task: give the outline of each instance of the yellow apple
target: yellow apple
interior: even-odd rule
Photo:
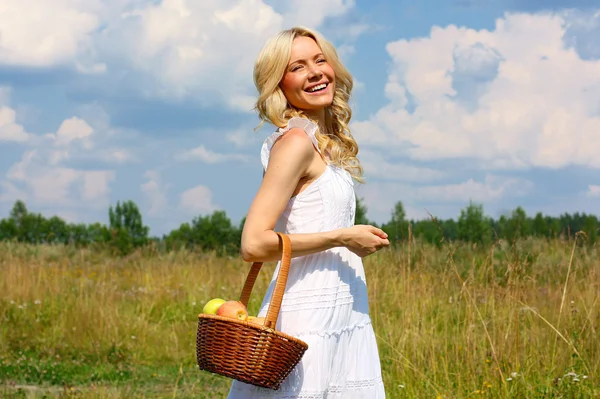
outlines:
[[[217,310],[220,306],[226,302],[224,299],[218,298],[214,298],[207,302],[204,307],[202,311],[202,313],[207,314],[216,314]]]

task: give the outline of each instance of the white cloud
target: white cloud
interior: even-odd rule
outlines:
[[[592,197],[600,197],[600,185],[588,185],[588,187],[587,196]]]
[[[28,197],[27,193],[17,188],[13,183],[6,181],[0,181],[0,202],[14,202],[18,200],[26,201]]]
[[[533,188],[533,183],[524,179],[506,177],[489,174],[482,181],[471,178],[461,182],[433,185],[416,185],[388,181],[382,182],[371,182],[357,189],[357,196],[363,197],[368,210],[369,217],[382,221],[388,221],[390,213],[397,201],[402,201],[409,218],[419,218],[428,217],[425,209],[433,208],[446,210],[457,206],[461,208],[467,205],[469,201],[483,203],[487,206],[491,204],[497,204],[508,199],[522,197],[530,194]]]
[[[29,135],[24,129],[21,125],[16,123],[16,113],[14,109],[4,106],[0,106],[0,141],[7,141],[24,142],[29,139]],[[2,97],[2,93],[0,91],[0,97]]]
[[[72,141],[79,140],[83,143],[85,148],[91,148],[92,145],[88,138],[93,134],[93,129],[88,125],[86,121],[76,117],[72,117],[63,121],[55,135],[51,135],[54,139],[54,144],[57,146],[65,146],[72,142]]]
[[[508,178],[491,175],[487,175],[482,183],[471,179],[461,183],[441,185],[437,186],[413,187],[411,195],[415,201],[424,202],[451,202],[468,203],[469,200],[480,203],[486,203],[493,202],[503,197],[506,192],[510,192],[510,196],[521,196],[526,194],[532,189],[533,185],[530,181],[514,178]]]
[[[106,196],[110,190],[109,184],[115,177],[115,171],[102,170],[100,171],[79,171],[80,174],[83,181],[82,194],[82,200],[89,202],[89,201],[105,203],[107,200]]]
[[[122,148],[112,149],[106,150],[102,152],[102,158],[105,162],[122,164],[131,161],[134,157],[132,153],[128,149]]]
[[[259,145],[264,139],[264,137],[260,135],[252,129],[248,127],[253,125],[246,124],[236,129],[224,133],[227,142],[232,143],[236,148],[248,147],[254,145]],[[263,125],[263,129],[275,131],[275,128],[268,124]],[[224,134],[221,132],[215,131],[213,132],[207,132],[207,134]]]
[[[21,161],[14,164],[7,172],[7,176],[11,181],[23,183],[30,188],[32,196],[35,202],[39,203],[50,204],[50,203],[63,204],[69,203],[69,188],[78,178],[78,173],[75,169],[58,167],[48,168],[42,163],[38,153],[36,150],[25,151]]]
[[[444,28],[434,27],[429,37],[401,40],[387,44],[387,49],[394,62],[385,88],[389,103],[368,120],[355,123],[352,128],[361,145],[401,152],[414,159],[424,160],[464,157],[478,159],[495,168],[509,168],[535,166],[557,168],[573,164],[600,168],[599,112],[600,92],[600,61],[583,59],[572,49],[564,46],[565,20],[559,15],[509,14],[497,21],[494,31],[476,30],[451,26]]]
[[[69,62],[78,55],[87,52],[90,48],[91,35],[98,27],[100,23],[99,13],[103,4],[98,0],[46,0],[42,1],[34,0],[1,0],[0,5],[0,64],[14,65],[47,66],[61,64]]]
[[[342,15],[354,6],[354,2],[345,0],[306,0],[280,3],[284,11],[278,12],[262,0],[163,0],[159,2],[147,0],[46,0],[3,0],[0,4],[0,64],[46,67],[64,64],[81,74],[94,75],[105,74],[111,86],[127,86],[143,96],[176,99],[194,99],[202,105],[214,106],[216,102],[244,112],[251,112],[255,99],[252,72],[255,59],[267,38],[297,22],[316,28],[328,17]],[[354,37],[364,31],[365,27],[359,24],[349,30]]]
[[[17,123],[14,110],[6,107],[0,109],[0,133],[4,139],[18,137],[22,140],[27,140],[28,149],[23,153],[21,160],[13,164],[6,173],[5,180],[0,180],[0,184],[5,188],[6,193],[2,195],[3,201],[20,196],[26,196],[35,204],[57,206],[81,206],[89,208],[102,207],[108,203],[108,194],[110,190],[110,183],[116,178],[115,171],[108,169],[81,169],[70,167],[65,163],[74,157],[79,159],[110,158],[122,159],[128,156],[127,151],[112,150],[112,152],[102,148],[96,151],[90,151],[94,146],[95,134],[94,129],[83,119],[76,117],[66,119],[61,123],[56,132],[42,135],[27,134]]]
[[[206,214],[211,213],[219,208],[213,203],[212,193],[209,187],[200,185],[187,190],[180,195],[180,208],[188,213],[197,214]]]
[[[194,98],[211,106],[217,100],[231,107],[245,111],[251,111],[254,92],[252,85],[252,68],[254,59],[265,40],[280,29],[284,22],[281,15],[260,0],[227,0],[216,2],[185,0],[165,0],[159,3],[146,3],[134,10],[123,14],[119,20],[112,21],[101,41],[102,52],[115,60],[128,60],[132,69],[153,80],[152,84],[139,86],[145,95],[175,98]]]
[[[140,186],[140,187],[145,196],[146,201],[149,202],[149,208],[148,213],[153,216],[160,214],[167,206],[167,200],[165,192],[162,186],[160,176],[158,172],[153,170],[149,170],[145,172],[144,177],[148,180]]]
[[[368,150],[361,150],[359,156],[364,172],[365,178],[370,179],[374,178],[378,179],[396,181],[406,181],[423,182],[437,180],[447,176],[446,172],[425,167],[418,167],[407,163],[389,162],[376,152]]]
[[[288,0],[288,9],[284,13],[284,18],[288,26],[299,25],[304,25],[314,27],[321,25],[327,17],[333,17],[342,15],[355,6],[355,0]],[[353,33],[358,36],[364,29],[364,25],[358,24],[353,26]]]
[[[200,146],[185,152],[179,156],[180,159],[185,160],[199,160],[205,163],[209,164],[213,164],[227,162],[231,161],[246,162],[250,160],[249,156],[242,154],[226,154],[218,153],[208,149],[203,145]]]
[[[16,163],[7,171],[6,176],[9,180],[8,185],[17,182],[27,187],[34,203],[48,205],[78,205],[77,201],[83,202],[87,206],[103,206],[108,201],[107,197],[109,190],[109,182],[114,179],[115,175],[113,171],[103,170],[79,170],[67,167],[53,165],[37,150],[27,150],[20,161]],[[78,187],[81,195],[76,196],[72,189]]]

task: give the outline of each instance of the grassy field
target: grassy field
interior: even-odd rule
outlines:
[[[372,315],[380,349],[388,398],[600,398],[600,263],[598,250],[565,241],[528,240],[512,245],[503,242],[489,249],[447,245],[440,248],[416,243],[365,258]],[[213,297],[236,298],[250,266],[239,259],[227,259],[186,252],[166,254],[140,253],[121,259],[77,249],[0,243],[0,395],[5,398],[225,398],[231,380],[199,371],[195,363],[195,338],[196,318],[205,301]],[[256,284],[249,310],[255,313],[275,266],[267,263]]]

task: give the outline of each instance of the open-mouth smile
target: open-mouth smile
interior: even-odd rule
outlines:
[[[323,91],[327,89],[329,85],[329,82],[324,82],[326,83],[321,83],[311,86],[304,90],[306,92],[311,93],[315,93]]]

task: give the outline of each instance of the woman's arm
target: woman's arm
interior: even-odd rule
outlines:
[[[273,230],[280,216],[302,177],[306,175],[310,166],[317,154],[310,139],[301,129],[293,128],[279,139],[272,148],[268,165],[260,187],[251,205],[242,231],[241,248],[242,258],[248,262],[266,262],[280,259],[282,250],[278,236]],[[292,246],[292,257],[303,256],[339,246],[346,246],[361,256],[366,256],[389,243],[384,232],[372,226],[357,226],[350,228],[318,233],[296,234],[289,235]]]

